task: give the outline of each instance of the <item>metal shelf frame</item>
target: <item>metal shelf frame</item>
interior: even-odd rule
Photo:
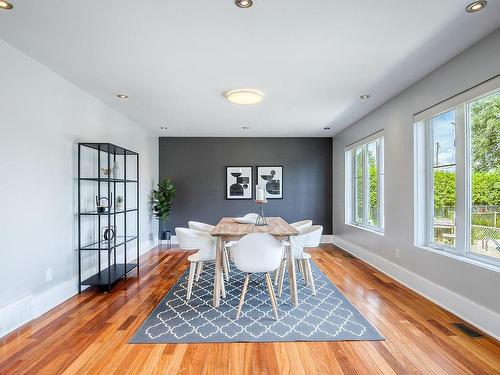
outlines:
[[[110,292],[113,284],[123,278],[127,279],[127,273],[134,269],[139,273],[139,154],[126,148],[109,143],[95,143],[86,142],[78,144],[78,262],[79,294],[82,290],[82,286],[97,286]],[[117,184],[123,184],[124,209],[114,210],[115,201],[111,203],[113,208],[101,213],[96,211],[82,211],[82,199],[87,197],[82,197],[82,183],[97,182],[97,196],[101,198],[101,192],[107,191],[107,198],[112,196],[116,198],[116,190]],[[82,151],[85,147],[97,152],[97,172],[95,176],[82,176]],[[93,251],[97,252],[97,273],[82,281],[82,252]],[[98,240],[82,245],[82,217],[97,219],[97,230]],[[112,223],[116,226],[117,215],[123,215],[123,235],[118,237],[116,229],[112,240],[108,241],[100,238],[101,224],[104,223],[109,228]],[[101,157],[105,157],[104,167],[109,170],[116,161],[117,156],[123,156],[123,178],[112,178],[110,173],[105,177],[101,177]],[[127,213],[136,213],[136,234],[127,233]],[[136,262],[127,263],[127,247],[131,241],[136,241]],[[135,157],[135,179],[127,179],[127,156]],[[117,262],[116,248],[124,246],[123,261]],[[107,267],[103,269],[101,263],[101,252],[107,253],[108,260]],[[136,194],[127,196],[127,184],[134,184]],[[127,201],[131,202],[135,200],[135,208],[127,208]]]

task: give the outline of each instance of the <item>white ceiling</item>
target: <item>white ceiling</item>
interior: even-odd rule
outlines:
[[[16,7],[11,11],[0,11],[0,37],[119,111],[150,129],[157,135],[200,136],[331,136],[365,115],[420,78],[500,26],[500,0],[490,0],[483,12],[467,14],[464,7],[472,0],[287,0],[255,0],[251,9],[238,9],[232,0],[86,0],[11,0]],[[256,88],[265,94],[264,102],[251,106],[237,106],[226,101],[223,92],[238,88]],[[118,92],[130,95],[127,101],[115,97]],[[358,96],[367,93],[372,96],[363,102]],[[242,130],[242,126],[250,126],[252,130]]]

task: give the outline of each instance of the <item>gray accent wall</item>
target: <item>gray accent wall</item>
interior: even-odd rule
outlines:
[[[324,234],[332,234],[332,138],[226,138],[163,137],[159,138],[159,178],[170,177],[178,188],[168,228],[186,227],[189,219],[215,224],[224,216],[238,216],[251,212],[258,212],[254,200],[225,200],[226,166],[254,166],[254,186],[257,166],[283,166],[283,199],[269,200],[265,207],[266,216],[280,216],[290,222],[311,218],[315,224],[324,225]]]
[[[415,246],[414,237],[414,201],[413,114],[418,112],[495,76],[500,73],[500,28],[497,31],[454,58],[382,106],[334,137],[334,224],[336,236],[342,240],[358,246],[401,267],[427,279],[496,313],[500,313],[500,300],[499,296],[500,276],[499,272],[462,261],[435,251],[428,250]],[[345,147],[381,129],[385,130],[385,235],[383,236],[345,224],[345,206],[344,153]]]

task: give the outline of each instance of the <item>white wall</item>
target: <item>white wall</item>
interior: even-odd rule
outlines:
[[[77,238],[76,233],[77,192],[76,187],[77,143],[81,141],[110,142],[132,149],[140,154],[140,233],[141,252],[149,250],[154,244],[157,230],[148,210],[149,193],[157,181],[158,169],[158,140],[141,126],[120,114],[0,39],[0,279],[0,336],[33,317],[37,316],[66,299],[77,292]],[[52,268],[53,280],[46,283],[46,272]]]
[[[367,258],[378,267],[387,270],[398,268],[420,278],[411,286],[453,310],[465,318],[500,338],[500,300],[498,290],[500,286],[500,273],[445,256],[441,254],[414,247],[413,171],[413,114],[451,96],[469,88],[500,73],[500,29],[468,49],[379,108],[334,137],[334,231],[340,244],[354,251],[359,250],[359,256]],[[344,147],[381,129],[385,129],[385,236],[381,236],[344,224]],[[456,306],[445,303],[442,293],[433,295],[432,289],[437,290],[455,297]],[[427,280],[437,286],[424,293],[423,287]],[[400,258],[396,258],[396,249],[400,249]],[[481,320],[481,313],[488,317]]]

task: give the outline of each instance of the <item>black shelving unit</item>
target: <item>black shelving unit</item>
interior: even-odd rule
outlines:
[[[110,291],[113,284],[119,280],[127,277],[127,273],[135,269],[139,272],[139,154],[126,148],[107,143],[78,143],[78,259],[79,293],[83,286],[97,286]],[[97,258],[96,273],[82,280],[83,267],[82,256],[90,252],[94,252]],[[111,201],[111,207],[103,212],[98,212],[96,203],[90,210],[88,202],[95,202],[94,194],[99,198],[104,197]],[[92,221],[85,226],[94,230],[87,237],[96,237],[91,241],[82,241],[83,231],[82,219]],[[100,237],[103,223],[105,229],[114,227],[114,236],[110,241]],[[136,220],[135,233],[131,233],[127,226],[127,218],[129,214],[134,215]],[[123,176],[110,175],[116,162],[123,162]],[[127,249],[131,249],[135,240],[136,258],[134,262],[127,262]],[[123,195],[123,209],[115,209],[117,193],[117,188]],[[102,268],[101,254],[107,255],[107,267]],[[117,249],[123,249],[122,261],[118,262]],[[135,188],[135,194],[127,194],[127,190],[131,190],[131,183]],[[116,220],[121,220],[122,227],[119,232]],[[84,153],[91,161],[82,159]],[[107,175],[103,175],[103,168],[107,170]],[[127,174],[127,170],[133,170],[134,173]],[[131,174],[136,174],[132,178]]]

